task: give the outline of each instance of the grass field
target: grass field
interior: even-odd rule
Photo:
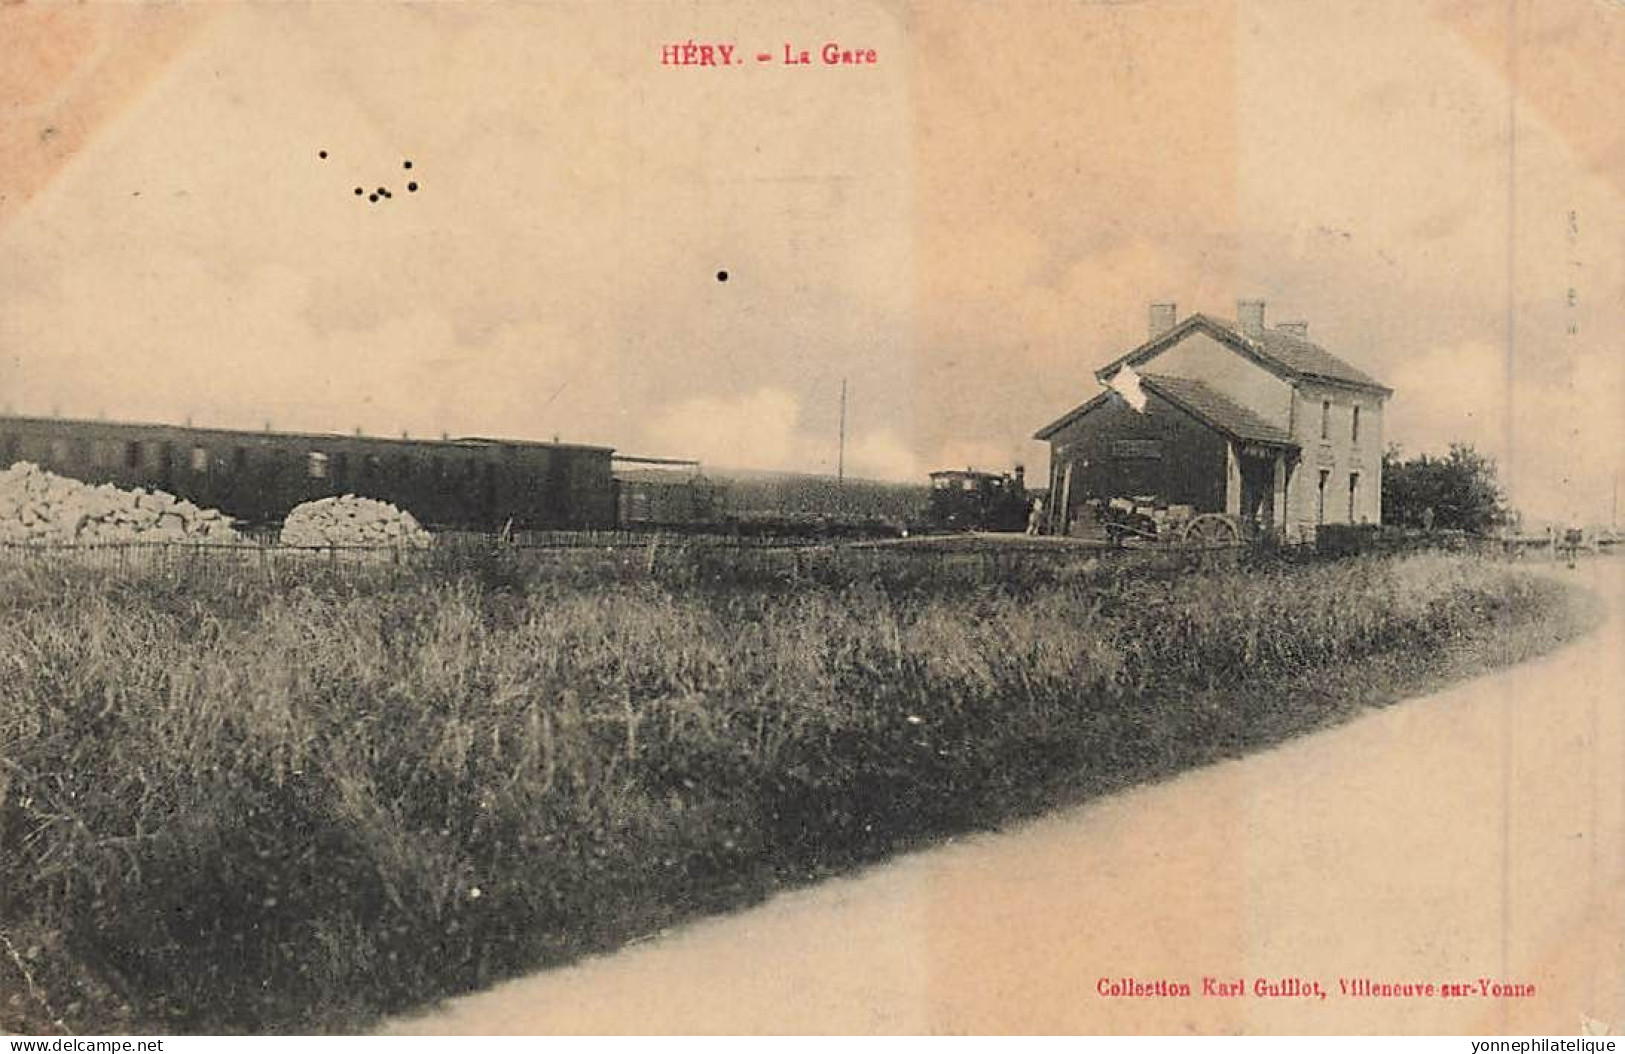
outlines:
[[[351,1031],[385,1014],[626,940],[954,832],[975,829],[1256,747],[1328,723],[1460,668],[1524,659],[1579,631],[1586,620],[1554,581],[1459,555],[1219,568],[1093,566],[1004,586],[940,583],[918,575],[760,587],[698,574],[609,582],[524,574],[493,561],[459,573],[309,574],[273,587],[254,577],[165,578],[52,565],[0,569],[0,1028],[83,1032]]]

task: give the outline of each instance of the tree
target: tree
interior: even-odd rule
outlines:
[[[1510,516],[1497,476],[1497,468],[1494,460],[1477,452],[1470,444],[1453,443],[1446,457],[1434,457],[1424,454],[1406,460],[1399,445],[1390,446],[1383,458],[1382,497],[1384,522],[1402,526],[1462,530],[1478,533],[1507,522]]]

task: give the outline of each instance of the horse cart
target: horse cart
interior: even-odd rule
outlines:
[[[1230,549],[1242,546],[1244,535],[1241,524],[1235,517],[1221,513],[1198,513],[1189,505],[1161,505],[1150,499],[1130,499],[1115,498],[1099,503],[1095,514],[1113,547],[1137,546],[1195,550]]]

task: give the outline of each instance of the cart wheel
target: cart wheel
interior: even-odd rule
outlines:
[[[1196,516],[1186,525],[1183,536],[1187,545],[1198,548],[1228,548],[1238,546],[1241,540],[1239,529],[1229,517],[1223,515],[1210,513]]]

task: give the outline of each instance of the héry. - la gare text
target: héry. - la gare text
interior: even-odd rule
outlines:
[[[875,48],[852,47],[831,41],[814,50],[798,47],[786,42],[780,52],[760,51],[754,54],[754,60],[760,64],[774,63],[789,66],[870,66],[878,64],[878,54]],[[691,40],[664,44],[660,46],[661,66],[719,67],[745,64],[748,60],[733,43],[702,43]]]

